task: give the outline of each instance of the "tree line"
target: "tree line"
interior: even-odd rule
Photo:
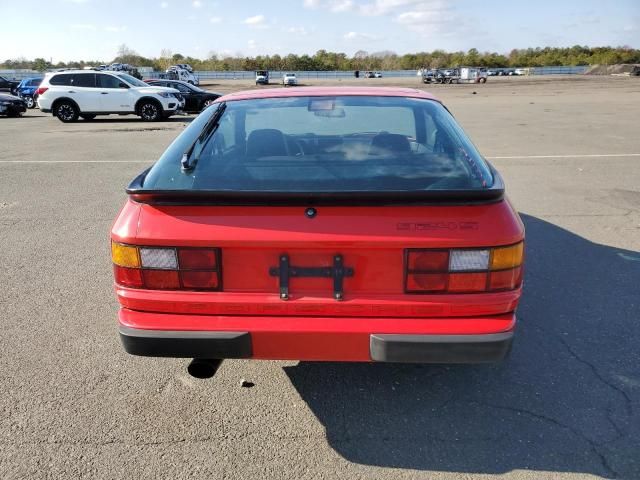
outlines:
[[[140,67],[152,67],[156,70],[164,70],[170,65],[178,63],[189,63],[195,70],[214,71],[250,71],[258,69],[308,71],[361,70],[409,70],[423,68],[433,68],[454,67],[462,65],[493,67],[517,67],[570,66],[602,64],[607,65],[626,63],[640,63],[640,50],[627,47],[598,47],[576,46],[565,48],[546,47],[542,48],[512,49],[507,55],[494,52],[481,52],[474,48],[467,51],[447,52],[443,50],[437,50],[399,55],[391,51],[372,52],[358,51],[351,57],[344,53],[321,50],[312,55],[303,54],[245,56],[241,55],[223,55],[212,51],[206,59],[195,58],[163,49],[158,58],[150,58],[142,56],[125,45],[121,45],[115,58],[107,62],[103,60],[59,62],[54,64],[43,58],[28,59],[10,59],[0,63],[0,69],[30,69],[43,71],[54,68],[81,68],[103,64],[118,63],[126,63]]]

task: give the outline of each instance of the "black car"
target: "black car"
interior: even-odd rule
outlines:
[[[184,110],[187,112],[200,112],[213,103],[221,94],[204,90],[198,87],[183,81],[162,79],[150,79],[144,81],[150,85],[166,87],[177,89],[185,99],[185,105]]]
[[[14,94],[20,82],[19,81],[15,81],[9,80],[4,77],[0,76],[0,92],[7,92],[11,94]]]
[[[27,103],[22,99],[16,96],[4,93],[0,93],[0,115],[4,115],[14,117],[22,115],[27,109]]]

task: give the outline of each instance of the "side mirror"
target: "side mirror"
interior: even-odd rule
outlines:
[[[126,83],[122,82],[120,82],[118,86],[118,88],[121,88],[128,89],[129,87]]]

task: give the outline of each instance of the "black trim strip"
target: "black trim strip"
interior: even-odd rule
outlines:
[[[126,352],[133,355],[157,357],[192,358],[209,358],[213,359],[236,358],[250,358],[252,354],[252,343],[250,334],[246,332],[202,331],[172,331],[139,329],[123,326],[119,326],[120,337]]]
[[[489,363],[498,362],[504,359],[510,350],[514,335],[513,331],[493,334],[467,335],[410,335],[388,334],[371,334],[370,339],[370,355],[372,360],[380,362],[431,363],[441,364],[448,363]]]

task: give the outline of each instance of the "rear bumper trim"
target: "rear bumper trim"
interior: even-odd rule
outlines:
[[[514,331],[500,333],[476,335],[414,335],[374,334],[370,335],[370,353],[372,361],[385,362],[426,363],[490,363],[502,361],[511,348]]]
[[[120,325],[119,330],[120,337],[126,352],[133,355],[158,357],[195,358],[222,359],[227,358],[248,358],[252,356],[252,346],[251,337],[248,332],[200,331],[177,331],[137,329]]]

